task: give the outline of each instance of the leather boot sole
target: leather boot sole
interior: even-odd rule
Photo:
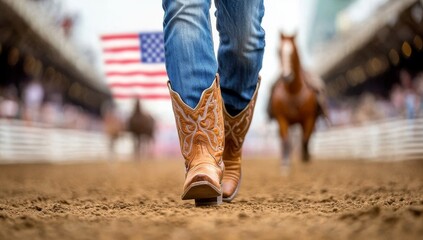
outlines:
[[[195,205],[198,206],[205,206],[220,205],[222,202],[222,194],[220,190],[218,189],[213,185],[207,181],[200,181],[192,183],[188,188],[187,188],[182,196],[182,200],[196,199],[195,200]]]

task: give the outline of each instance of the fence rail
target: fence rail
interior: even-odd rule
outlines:
[[[352,126],[344,128],[333,128],[329,130],[315,133],[310,144],[312,155],[318,159],[359,159],[372,160],[395,161],[402,160],[423,159],[423,118],[418,119],[397,119],[375,122],[359,126]]]
[[[115,155],[110,155],[108,138],[105,134],[97,132],[88,132],[76,130],[52,128],[41,124],[33,124],[29,126],[24,122],[16,120],[11,120],[0,119],[0,163],[38,162],[42,161],[53,162],[78,161],[87,161],[114,158],[121,158],[126,159],[132,155],[132,143],[128,133],[122,136],[115,147]],[[312,137],[310,144],[310,151],[314,159],[332,159],[347,160],[352,159],[393,161],[417,159],[423,159],[423,118],[411,120],[405,120],[397,119],[370,123],[360,126],[338,127],[323,131],[317,131]],[[244,150],[246,155],[265,156],[279,156],[279,141],[276,131],[270,131],[275,134],[253,130]],[[178,146],[174,129],[163,129],[156,140],[154,154],[160,155],[179,156]]]
[[[0,119],[0,162],[28,162],[53,161],[88,160],[106,158],[109,151],[107,138],[104,134],[95,132],[87,132],[75,130],[53,128],[40,124],[31,124],[30,126],[24,122],[16,120],[10,120]]]

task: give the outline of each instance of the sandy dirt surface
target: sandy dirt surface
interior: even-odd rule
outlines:
[[[278,162],[274,160],[244,160],[244,177],[239,195],[232,203],[214,207],[195,208],[193,202],[180,200],[184,169],[181,161],[146,161],[139,163],[99,163],[56,165],[41,164],[37,165],[14,165],[0,166],[0,239],[280,239],[423,239],[423,161],[392,163],[353,162],[349,161],[317,161],[306,166],[295,164],[291,176],[285,177],[280,175]]]

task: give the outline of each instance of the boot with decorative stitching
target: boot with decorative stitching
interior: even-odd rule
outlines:
[[[231,202],[237,194],[240,186],[241,178],[241,168],[242,146],[246,135],[249,129],[252,120],[260,82],[260,77],[256,89],[250,102],[240,113],[235,116],[231,116],[223,106],[225,131],[225,148],[223,154],[223,159],[225,166],[225,171],[223,175],[222,185],[223,195],[223,202]]]
[[[181,151],[185,161],[186,172],[185,181],[183,188],[182,200],[194,199],[196,206],[211,205],[217,205],[222,203],[222,194],[221,183],[224,167],[222,157],[224,146],[224,129],[222,104],[222,100],[219,83],[219,76],[217,75],[211,86],[203,92],[198,105],[193,109],[184,103],[178,93],[172,90],[169,82],[168,84],[179,137]]]

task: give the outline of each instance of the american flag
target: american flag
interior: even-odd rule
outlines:
[[[147,33],[127,34],[109,34],[101,36],[101,40],[103,49],[105,76],[114,98],[120,100],[137,98],[140,99],[155,100],[168,99],[170,98],[166,83],[168,78],[165,68],[164,44],[162,32],[145,32]]]

